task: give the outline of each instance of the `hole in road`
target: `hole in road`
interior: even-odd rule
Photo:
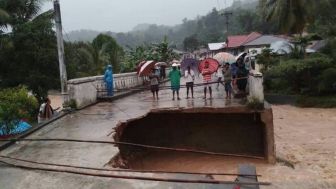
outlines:
[[[121,145],[118,146],[120,152],[110,162],[113,167],[117,167],[141,170],[165,170],[174,171],[215,169],[219,167],[229,168],[231,164],[234,170],[239,163],[253,162],[251,163],[265,163],[267,147],[265,124],[262,121],[259,113],[217,113],[209,112],[185,113],[170,111],[152,112],[143,117],[119,124],[116,129],[114,137],[115,141],[172,148],[187,149],[219,153],[252,156],[263,158],[262,160],[257,160],[248,158],[216,156],[210,155],[180,152],[143,148]]]

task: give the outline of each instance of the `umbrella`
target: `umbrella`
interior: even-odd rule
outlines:
[[[175,60],[171,61],[171,64],[177,63],[176,64],[180,63],[180,61],[173,59]]]
[[[236,58],[236,62],[239,58],[243,58],[244,59],[247,54],[248,53],[244,52],[242,53],[240,53]]]
[[[165,62],[159,62],[154,65],[159,67],[162,66],[167,66],[169,65]]]
[[[223,52],[216,54],[213,58],[215,59],[222,65],[226,63],[230,63],[231,64],[235,62],[236,62],[235,56],[229,53]]]
[[[202,74],[202,70],[204,69],[206,63],[210,64],[209,65],[210,72],[213,73],[217,71],[219,66],[219,62],[217,60],[210,58],[208,58],[204,60],[199,64],[199,70]]]
[[[183,72],[184,71],[187,70],[190,65],[190,67],[191,69],[198,72],[198,61],[195,59],[189,58],[187,58],[183,60],[181,64],[181,68]]]
[[[294,46],[294,45],[286,41],[279,41],[272,43],[270,47],[271,50],[272,48],[272,52],[277,54],[282,55],[291,53]]]
[[[140,62],[137,66],[137,73],[138,75],[142,66],[143,65],[147,62],[145,61]]]
[[[148,61],[142,65],[138,75],[141,76],[148,76],[152,71],[152,70],[155,66],[155,61]]]

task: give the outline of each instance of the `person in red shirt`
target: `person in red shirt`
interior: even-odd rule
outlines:
[[[209,63],[207,62],[205,62],[205,66],[203,70],[202,71],[203,80],[204,86],[204,99],[206,99],[207,92],[207,88],[209,88],[210,99],[212,99],[212,90],[211,85],[212,77],[212,73],[210,69],[209,68]]]

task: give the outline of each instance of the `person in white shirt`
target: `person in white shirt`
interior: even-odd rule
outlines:
[[[218,79],[217,83],[218,81],[216,89],[220,88],[219,87],[219,84],[222,84],[224,87],[223,79],[224,75],[223,77],[223,67],[225,66],[220,66],[217,71],[216,75]]]
[[[184,76],[186,80],[187,94],[187,99],[189,99],[189,90],[191,90],[191,94],[192,98],[194,98],[194,94],[193,89],[194,84],[195,74],[193,70],[192,71],[189,65],[187,69],[185,72]]]

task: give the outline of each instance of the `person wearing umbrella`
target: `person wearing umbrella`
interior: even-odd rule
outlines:
[[[172,66],[172,70],[169,73],[169,77],[171,81],[171,87],[173,94],[173,99],[171,100],[175,100],[175,92],[177,96],[177,100],[180,100],[179,93],[180,88],[180,84],[181,72],[177,69],[178,65],[174,63]]]
[[[247,77],[249,72],[248,71],[247,69],[246,71],[245,65],[243,59],[239,59],[239,61],[237,61],[238,66],[237,75],[238,79],[237,80],[237,85],[240,93],[245,93],[246,91],[247,81],[248,83]]]
[[[218,81],[216,89],[218,90],[220,84],[222,84],[224,86],[222,79],[223,79],[223,67],[225,66],[220,66],[217,71],[216,75],[218,78],[217,83]]]
[[[109,96],[113,96],[114,94],[113,78],[113,74],[112,65],[108,65],[104,75],[104,80],[106,85],[107,91],[107,95]]]
[[[212,73],[209,67],[209,62],[205,62],[204,70],[203,68],[201,75],[202,73],[204,85],[204,99],[206,99],[207,93],[207,88],[209,88],[210,99],[212,99],[212,90],[211,85],[212,77]]]
[[[155,100],[156,99],[158,100],[159,99],[158,95],[159,89],[159,76],[156,72],[156,68],[155,70],[153,67],[152,72],[149,76],[150,79],[151,91],[153,95],[153,99]]]
[[[223,69],[224,75],[225,90],[226,92],[226,99],[231,99],[232,93],[232,87],[231,82],[233,78],[232,75],[230,67],[230,64],[228,63],[226,63],[224,67],[224,71]]]
[[[190,89],[191,93],[192,98],[194,98],[194,94],[193,89],[194,84],[195,74],[193,70],[192,71],[190,66],[188,66],[186,71],[185,72],[184,76],[186,80],[187,94],[187,99],[189,99],[189,91]]]

